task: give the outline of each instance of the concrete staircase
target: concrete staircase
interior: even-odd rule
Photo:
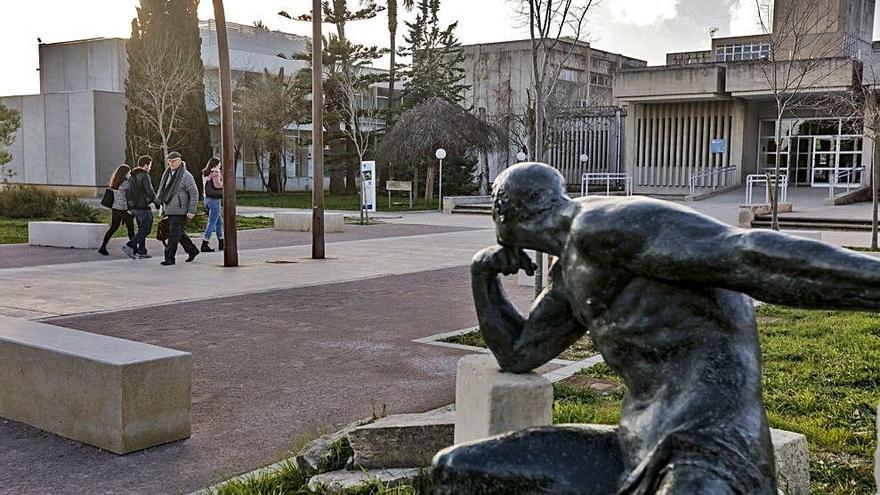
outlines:
[[[808,230],[819,231],[823,230],[842,231],[871,231],[871,220],[836,218],[813,218],[809,217],[785,216],[779,216],[779,225],[781,230]],[[771,215],[760,215],[755,217],[752,223],[752,228],[770,228],[771,224]]]

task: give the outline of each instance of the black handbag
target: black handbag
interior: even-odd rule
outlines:
[[[112,208],[114,203],[114,193],[112,189],[108,188],[104,190],[104,194],[101,200],[101,205],[107,208]]]

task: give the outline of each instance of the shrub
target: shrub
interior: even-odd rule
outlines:
[[[0,192],[0,217],[13,218],[48,218],[52,216],[58,203],[58,195],[50,190],[39,189],[31,186],[11,186]]]
[[[100,221],[100,212],[95,208],[74,197],[68,196],[59,198],[54,214],[52,216],[53,220],[67,222],[73,222],[96,223]]]

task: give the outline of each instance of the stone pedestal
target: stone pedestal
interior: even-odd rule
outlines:
[[[35,246],[44,246],[83,249],[96,249],[102,245],[104,235],[107,229],[107,224],[46,221],[28,222],[28,244]]]
[[[312,223],[312,212],[276,212],[274,215],[274,229],[282,231],[296,231],[307,232],[311,231]],[[342,232],[344,227],[344,215],[339,213],[325,213],[324,218],[324,230],[328,233],[335,233]]]
[[[552,424],[552,414],[553,392],[551,382],[536,373],[522,374],[502,373],[493,355],[470,355],[461,359],[458,364],[456,390],[455,443],[458,444],[527,428]]]

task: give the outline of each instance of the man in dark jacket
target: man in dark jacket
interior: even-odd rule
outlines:
[[[187,221],[193,219],[197,210],[199,195],[197,186],[192,174],[188,171],[178,152],[172,152],[167,155],[166,160],[167,167],[162,176],[157,197],[157,201],[162,207],[169,221],[169,236],[164,255],[165,259],[161,264],[165,266],[174,265],[178,243],[182,245],[189,256],[185,262],[192,262],[200,252],[184,231]]]
[[[152,230],[153,218],[151,204],[155,202],[156,195],[153,189],[149,174],[152,164],[152,159],[147,156],[141,156],[138,160],[137,164],[130,174],[129,187],[127,195],[129,210],[138,225],[138,231],[131,241],[122,246],[123,252],[132,259],[136,257],[143,259],[152,258],[147,254],[146,239]]]

